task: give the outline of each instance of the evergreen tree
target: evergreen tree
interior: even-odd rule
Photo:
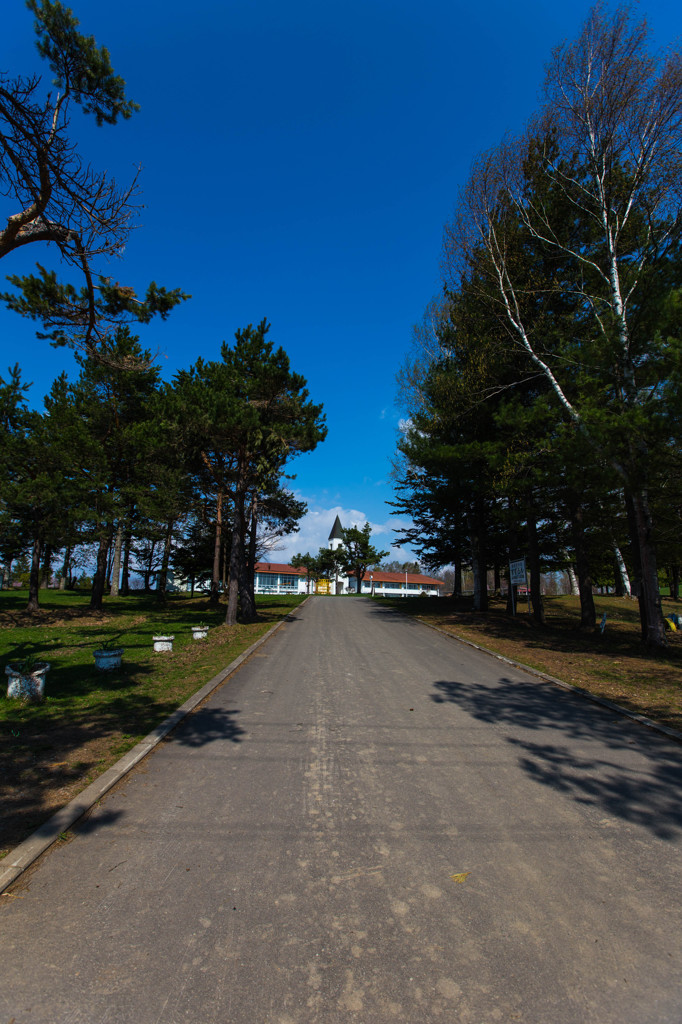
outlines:
[[[453,288],[474,268],[487,282],[487,297],[505,322],[511,343],[524,353],[529,369],[542,374],[563,417],[570,421],[618,476],[627,508],[633,566],[639,599],[643,639],[652,647],[666,644],[657,575],[656,528],[652,513],[654,450],[679,444],[679,418],[671,434],[669,380],[678,377],[682,351],[678,334],[663,336],[653,325],[679,283],[679,251],[682,240],[679,149],[682,132],[682,61],[676,48],[659,58],[648,50],[646,24],[636,24],[626,7],[609,14],[601,3],[593,8],[578,39],[557,48],[548,69],[544,102],[525,135],[479,156],[445,237],[447,278]],[[574,306],[577,329],[554,336],[536,330],[536,310],[567,296]],[[544,270],[529,289],[528,256],[537,254]]]
[[[351,527],[342,530],[342,543],[335,552],[344,571],[348,574],[353,574],[357,582],[357,594],[361,593],[362,582],[369,568],[378,566],[382,559],[386,557],[389,551],[381,551],[377,549],[370,543],[371,533],[370,523],[366,522],[363,528]]]
[[[28,611],[38,611],[41,561],[47,551],[55,549],[61,545],[67,525],[67,511],[77,500],[77,483],[74,472],[70,439],[61,428],[60,420],[50,415],[52,402],[55,396],[65,390],[65,379],[60,377],[45,401],[47,415],[26,407],[25,386],[21,384],[19,372],[16,366],[11,372],[9,382],[0,381],[0,405],[2,409],[2,426],[0,430],[0,447],[2,482],[2,499],[0,503],[0,534],[3,538],[3,547],[15,557],[19,550],[29,548],[31,552]]]
[[[1,296],[10,308],[43,324],[45,335],[58,344],[75,344],[92,353],[117,326],[129,321],[146,323],[157,314],[163,318],[186,296],[178,289],[168,291],[152,283],[141,300],[130,287],[100,276],[92,268],[99,256],[119,256],[125,246],[135,211],[136,182],[122,189],[104,172],[95,171],[79,153],[73,134],[76,109],[94,118],[98,126],[130,118],[139,106],[125,97],[124,80],[113,71],[108,51],[78,31],[79,22],[59,0],[28,0],[27,7],[34,14],[38,53],[48,63],[57,92],[41,95],[41,78],[0,74],[0,189],[14,206],[3,219],[6,226],[0,231],[0,259],[32,243],[53,243],[65,264],[75,269],[84,284],[80,287],[58,281],[56,273],[38,265],[39,274],[8,278],[20,291]]]
[[[106,585],[110,550],[119,524],[125,529],[131,508],[144,502],[152,491],[155,462],[149,459],[149,442],[154,439],[153,400],[158,383],[158,370],[150,365],[149,353],[142,349],[137,338],[125,328],[119,328],[112,337],[105,340],[101,348],[103,358],[79,357],[81,372],[77,381],[68,386],[53,405],[52,414],[67,424],[71,439],[71,446],[83,492],[79,518],[87,527],[86,537],[97,545],[90,608],[101,611]]]
[[[193,454],[193,470],[215,502],[215,546],[212,596],[217,600],[223,522],[228,501],[231,528],[226,623],[235,624],[240,609],[243,621],[252,621],[256,615],[251,566],[255,557],[255,547],[247,542],[250,528],[254,539],[260,499],[276,492],[287,463],[299,453],[313,449],[326,435],[322,407],[309,401],[305,378],[291,371],[287,354],[265,338],[270,327],[266,321],[237,330],[233,347],[223,343],[220,362],[197,361],[189,370],[180,372],[174,380],[173,395],[179,424],[185,424],[188,445]]]

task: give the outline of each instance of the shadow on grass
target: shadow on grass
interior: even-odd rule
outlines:
[[[99,672],[90,665],[60,665],[55,663],[48,676],[48,691],[51,701],[88,696],[94,696],[99,693],[106,694],[115,691],[128,691],[141,682],[144,677],[153,674],[153,665],[146,663],[126,661],[119,670]]]
[[[130,663],[121,674],[103,673],[95,692],[91,667],[72,667],[50,677],[50,694],[55,699],[42,718],[28,717],[19,705],[0,729],[0,849],[11,848],[37,828],[67,799],[66,794],[55,802],[55,795],[78,783],[85,785],[101,772],[103,766],[99,757],[98,740],[110,740],[112,736],[121,736],[120,755],[139,738],[146,735],[177,709],[177,700],[156,700],[131,688],[141,676],[154,670],[149,666]],[[218,741],[241,742],[246,733],[236,720],[239,711],[203,707],[184,719],[165,741],[194,749]],[[93,693],[93,706],[59,707],[58,698]],[[102,700],[103,691],[111,696]]]
[[[541,626],[531,621],[526,614],[510,617],[498,607],[486,613],[476,613],[466,606],[466,600],[456,601],[448,599],[410,598],[405,599],[386,599],[371,602],[376,612],[387,614],[398,612],[414,617],[422,616],[426,621],[457,633],[458,625],[465,626],[479,635],[477,639],[483,645],[495,646],[510,641],[521,644],[523,651],[511,656],[523,662],[525,651],[529,655],[525,660],[539,660],[546,650],[562,656],[589,656],[593,658],[603,658],[608,662],[623,656],[642,661],[642,670],[646,672],[646,662],[654,659],[659,664],[682,669],[682,635],[669,634],[669,647],[664,651],[650,652],[641,643],[637,610],[629,606],[618,608],[618,617],[607,618],[606,631],[583,631],[578,628],[578,620],[567,612],[557,616],[550,616],[546,624]]]
[[[510,728],[505,740],[518,751],[518,764],[526,774],[538,783],[589,807],[641,826],[659,838],[670,839],[682,834],[682,765],[679,748],[579,698],[549,686],[501,677],[497,685],[447,680],[435,682],[431,700],[440,704],[455,704],[479,721]]]
[[[89,606],[89,595],[75,592],[41,591],[39,611],[32,613],[26,612],[27,592],[0,591],[0,624],[18,626],[49,626],[59,622],[70,623],[79,620],[101,621],[143,614],[158,622],[171,621],[189,625],[200,624],[218,625],[223,621],[225,613],[224,606],[211,606],[207,598],[194,598],[172,595],[164,602],[159,601],[155,594],[136,594],[115,598],[105,598],[101,612],[92,611]]]
[[[0,700],[0,850],[13,847],[104,769],[104,765],[124,753],[139,738],[149,733],[179,706],[175,676],[170,674],[168,688],[153,696],[145,692],[148,676],[152,678],[167,655],[151,653],[152,633],[180,632],[179,640],[189,640],[189,628],[183,638],[183,625],[223,626],[224,608],[209,609],[207,600],[171,599],[167,607],[159,610],[153,597],[121,598],[120,605],[132,622],[115,619],[109,628],[103,622],[80,623],[71,636],[67,630],[4,630],[6,647],[12,645],[11,652],[3,660],[21,660],[31,655],[52,664],[46,687],[48,699],[40,706]],[[236,720],[237,711],[216,712],[200,709],[172,740],[197,747],[223,738],[234,744],[246,736]],[[123,667],[112,672],[97,672],[88,653],[108,639],[125,647]],[[251,642],[249,627],[238,626],[235,630],[215,630],[204,643],[219,649],[226,643]],[[259,613],[275,622],[292,606],[291,600],[275,599],[260,603]],[[200,648],[191,643],[181,643],[175,660],[180,669]],[[154,607],[158,615],[135,617],[146,607]],[[13,606],[22,599],[17,594],[2,594]]]
[[[102,673],[93,687],[92,667],[74,666],[50,673],[49,689],[51,700],[35,708],[18,704],[8,710],[6,719],[0,727],[0,848],[11,847],[36,828],[74,793],[76,787],[82,788],[102,771],[102,761],[112,737],[120,737],[120,754],[139,737],[147,734],[177,708],[177,700],[156,699],[135,690],[136,682],[152,670],[149,666],[130,663],[122,673]],[[88,703],[68,704],[68,696],[92,696]]]

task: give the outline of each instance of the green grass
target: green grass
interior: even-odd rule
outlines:
[[[0,667],[31,655],[52,665],[46,682],[46,699],[41,705],[26,705],[0,698],[0,723],[43,720],[47,722],[87,710],[101,715],[120,710],[124,700],[144,718],[144,727],[155,719],[157,704],[160,715],[168,712],[168,692],[176,693],[178,687],[189,696],[198,677],[206,671],[219,670],[297,603],[297,599],[274,597],[259,599],[259,615],[263,621],[251,626],[224,627],[224,607],[209,609],[205,598],[171,598],[165,608],[159,608],[153,598],[137,595],[108,602],[102,615],[96,617],[87,611],[88,596],[55,592],[45,594],[38,623],[28,623],[22,609],[26,602],[26,594],[0,591]],[[108,641],[126,648],[121,672],[103,673],[94,668],[93,652]],[[153,652],[153,634],[175,634],[174,652],[167,656]],[[192,640],[190,626],[205,623],[211,627],[209,644]],[[190,680],[183,686],[191,663]]]
[[[33,617],[25,614],[26,592],[0,591],[0,667],[3,671],[0,713],[0,857],[134,745],[195,692],[305,598],[268,596],[257,598],[259,622],[228,627],[223,624],[225,608],[210,609],[206,597],[171,597],[165,607],[159,607],[153,596],[137,595],[107,601],[101,615],[88,612],[89,594],[41,591],[42,610]],[[6,699],[4,665],[32,656],[50,663],[43,703],[35,704]],[[125,649],[121,669],[106,673],[96,670],[92,653],[108,641]],[[153,634],[175,634],[173,653],[154,653]],[[190,626],[207,623],[211,628],[205,641],[193,641]]]

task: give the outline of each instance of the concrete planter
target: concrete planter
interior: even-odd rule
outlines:
[[[31,670],[24,670],[18,665],[7,665],[5,670],[8,680],[7,697],[13,699],[24,699],[36,702],[42,701],[44,697],[45,677],[50,668],[50,664],[45,662],[38,662]]]
[[[96,668],[101,671],[111,671],[120,668],[122,656],[124,652],[124,647],[113,649],[102,649],[93,652]]]
[[[172,652],[173,647],[174,635],[166,635],[164,636],[154,636],[153,639],[155,652]]]
[[[208,632],[209,626],[191,626],[193,640],[201,640],[206,638]]]

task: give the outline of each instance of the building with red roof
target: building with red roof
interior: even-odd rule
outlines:
[[[278,594],[309,593],[309,584],[319,593],[339,594],[357,592],[357,580],[354,573],[329,580],[320,580],[315,584],[308,580],[307,570],[303,567],[297,568],[282,563],[258,562],[255,567],[255,593],[260,594],[271,593]],[[370,595],[406,597],[420,595],[441,596],[444,582],[419,573],[385,572],[381,570],[368,570],[362,582],[361,593]],[[329,537],[329,547],[337,548],[342,540],[342,527],[338,515]]]

